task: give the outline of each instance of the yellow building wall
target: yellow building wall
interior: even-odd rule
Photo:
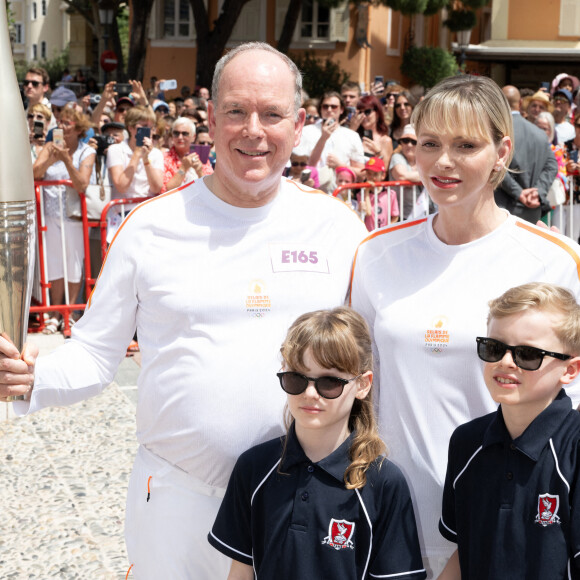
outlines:
[[[184,85],[188,86],[193,90],[195,87],[195,81],[196,59],[197,49],[189,47],[180,48],[178,47],[148,47],[145,68],[144,82],[149,86],[149,80],[151,76],[155,76],[159,79],[176,79],[179,88]],[[166,91],[166,97],[170,99],[179,95],[179,91]]]
[[[360,47],[355,37],[357,18],[357,8],[353,6],[350,10],[350,29],[347,42],[337,42],[334,49],[318,49],[314,51],[317,57],[323,59],[329,57],[350,75],[351,80],[358,82],[366,91],[376,75],[382,75],[386,81],[392,79],[404,84],[408,82],[400,72],[400,66],[407,43],[411,19],[383,6],[370,6],[367,38],[371,47]],[[145,83],[152,76],[168,79],[176,79],[179,86],[186,84],[193,88],[195,84],[196,48],[172,46],[153,46],[149,44],[145,66]],[[423,18],[423,44],[434,46],[439,45],[439,20],[437,16]],[[268,0],[266,12],[266,41],[276,47],[275,29],[276,15],[275,0]],[[291,55],[303,52],[307,49],[291,49]],[[210,5],[210,13],[215,12],[215,0]],[[169,99],[178,94],[174,92],[168,94]]]
[[[560,8],[560,0],[510,0],[509,4],[508,19],[508,38],[511,40],[552,40],[562,38],[558,36]]]

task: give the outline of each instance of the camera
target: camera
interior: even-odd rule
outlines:
[[[100,103],[101,99],[101,95],[99,94],[90,94],[90,104],[91,108],[94,108]]]
[[[115,143],[115,137],[108,135],[96,135],[95,139],[97,143],[97,155],[102,156],[104,155],[107,148],[111,145]]]
[[[310,169],[306,169],[301,172],[300,182],[305,183],[311,178],[311,171]]]
[[[131,84],[127,83],[116,83],[115,86],[115,90],[117,93],[119,98],[124,96],[128,96],[132,91],[132,87]]]

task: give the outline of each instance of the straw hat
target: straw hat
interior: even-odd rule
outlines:
[[[533,101],[540,101],[546,105],[546,110],[551,113],[553,110],[553,105],[550,101],[549,96],[543,91],[540,90],[532,95],[524,98],[522,104],[523,110],[526,111],[529,105]]]

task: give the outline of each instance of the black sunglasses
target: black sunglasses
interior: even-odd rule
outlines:
[[[369,116],[376,110],[372,108],[368,108],[361,111],[363,112],[365,116]]]
[[[185,138],[190,136],[190,133],[187,131],[183,131],[173,130],[172,133],[173,137],[178,138],[181,136],[182,136]]]
[[[310,382],[313,382],[317,393],[322,397],[328,399],[335,399],[341,396],[345,385],[354,380],[358,379],[362,374],[350,379],[345,379],[338,377],[326,376],[315,378],[311,378],[297,372],[288,371],[290,372],[281,372],[277,373],[282,389],[287,393],[293,395],[298,395],[304,392]]]
[[[307,162],[302,162],[294,161],[290,164],[294,167],[298,166],[305,167],[307,166]]]
[[[310,120],[312,119],[316,121],[320,118],[319,116],[310,114],[307,114],[306,116],[306,120]]]
[[[417,140],[410,138],[403,138],[399,139],[399,142],[405,144],[410,144],[417,145]]]
[[[503,358],[508,350],[510,351],[514,362],[521,369],[532,371],[539,369],[543,361],[544,356],[548,356],[563,360],[568,360],[572,356],[564,354],[548,351],[534,347],[525,345],[511,346],[495,339],[483,337],[477,337],[477,352],[480,359],[486,362],[498,362]]]
[[[36,88],[42,83],[40,81],[32,80],[24,80],[23,83],[24,86],[32,85],[35,89]]]

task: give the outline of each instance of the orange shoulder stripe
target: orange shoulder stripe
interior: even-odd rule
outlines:
[[[516,223],[517,226],[543,238],[557,245],[567,252],[575,262],[578,276],[580,280],[580,258],[570,247],[557,237],[552,235],[548,230],[544,231],[536,226],[529,225],[518,220]]]
[[[98,279],[102,272],[107,260],[109,252],[117,237],[128,221],[134,214],[137,210],[146,205],[165,197],[176,193],[191,184],[187,183],[179,187],[142,202],[135,207],[130,216],[128,216],[123,221],[114,236],[108,248],[102,263],[99,275],[87,302],[87,308],[90,307],[92,296],[98,283]]]
[[[351,270],[349,289],[349,306],[352,306],[352,285],[356,263],[360,246],[365,243],[378,236],[388,234],[394,231],[397,231],[427,221],[428,218],[422,218],[417,220],[402,222],[396,225],[382,229],[377,230],[365,238],[359,245],[355,253]]]

